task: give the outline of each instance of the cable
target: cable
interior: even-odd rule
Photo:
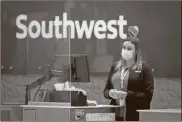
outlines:
[[[39,85],[39,86],[34,95],[33,100],[34,102],[36,98],[38,94],[38,92],[39,92],[42,85]]]
[[[41,102],[44,102],[46,96],[49,91],[45,91],[45,92],[42,98]],[[49,89],[48,88],[48,90],[49,90]]]

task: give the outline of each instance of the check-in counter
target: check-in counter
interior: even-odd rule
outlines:
[[[75,106],[77,107],[71,106],[57,105],[50,103],[50,105],[49,106],[47,102],[46,104],[48,105],[24,105],[20,106],[23,107],[23,121],[40,121],[59,122],[63,122],[86,121],[95,121],[93,122],[100,121],[115,121],[115,114],[112,110],[112,108],[121,107],[119,106],[106,105],[88,106]]]
[[[140,121],[181,121],[181,109],[152,109],[148,110],[138,110],[139,114]]]

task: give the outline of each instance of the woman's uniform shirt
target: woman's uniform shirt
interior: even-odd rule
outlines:
[[[129,73],[127,85],[127,89],[126,106],[126,120],[137,121],[139,120],[139,114],[137,111],[137,110],[142,109],[150,109],[150,104],[152,99],[154,86],[153,79],[153,75],[151,70],[148,66],[146,62],[142,62],[142,66],[141,70],[133,69],[130,70]],[[118,62],[115,62],[111,67],[107,81],[107,82],[104,89],[104,97],[111,100],[111,105],[119,105],[118,100],[114,99],[109,96],[109,90],[112,89],[119,89],[121,81],[120,78],[120,71],[119,73],[116,69],[116,66]],[[123,111],[121,110],[115,110],[116,114],[116,116],[122,115]]]

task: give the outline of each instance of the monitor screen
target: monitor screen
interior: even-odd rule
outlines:
[[[73,55],[75,56],[71,56],[71,74],[70,72],[71,76],[71,82],[83,82],[81,83],[86,82],[90,82],[90,79],[89,70],[87,56],[85,55]]]
[[[74,54],[70,55],[56,55],[55,58],[52,69],[56,70],[57,71],[64,71],[64,72],[66,71],[68,75],[65,75],[66,79],[67,79],[71,82],[78,82],[82,83],[86,82],[90,82],[89,66],[88,65],[87,55],[81,54]],[[68,69],[68,73],[67,71]]]

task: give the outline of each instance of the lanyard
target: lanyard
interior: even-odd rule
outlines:
[[[124,66],[121,71],[121,87],[123,90],[124,86],[124,78],[128,72],[129,70],[129,68],[126,72],[124,68]]]
[[[132,64],[130,68],[126,69],[128,70],[126,72],[124,67],[122,67],[121,74],[121,87],[123,90],[124,86],[124,78],[126,75],[135,64],[136,63]]]
[[[124,66],[121,71],[121,89],[124,89],[124,78],[129,71],[131,69],[127,69],[126,72]],[[121,106],[125,106],[125,100],[121,99],[123,100],[119,100],[120,107]],[[124,116],[125,116],[125,115],[124,114]]]

